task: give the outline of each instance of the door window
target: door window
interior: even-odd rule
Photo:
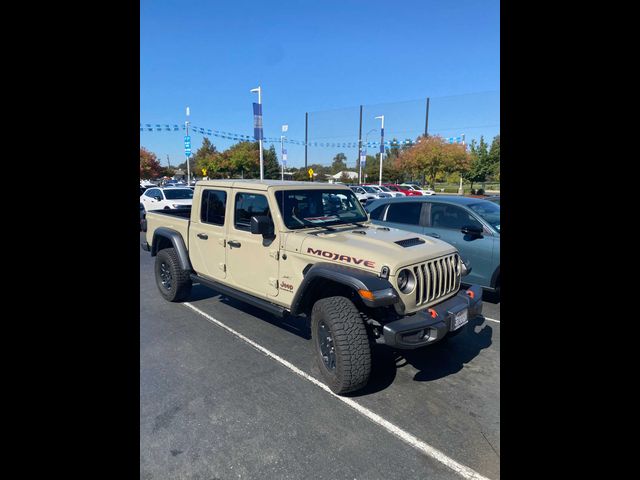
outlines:
[[[482,224],[469,213],[462,208],[454,205],[433,203],[431,207],[431,226],[434,228],[454,229],[459,230],[464,226],[472,226],[482,228]]]
[[[201,208],[201,222],[210,224],[224,226],[227,194],[224,191],[212,190],[204,190],[202,195]]]
[[[420,216],[422,208],[422,202],[400,202],[398,203],[391,203],[387,212],[386,221],[390,222],[414,225],[420,225]]]
[[[250,231],[250,222],[252,216],[269,216],[269,208],[267,199],[263,194],[243,193],[236,193],[235,204],[234,225],[236,229],[241,230]]]

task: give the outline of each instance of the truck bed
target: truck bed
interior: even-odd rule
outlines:
[[[153,239],[153,235],[155,230],[160,227],[165,227],[173,229],[179,232],[182,236],[186,245],[188,245],[188,232],[191,213],[191,208],[183,208],[185,209],[165,210],[160,210],[148,211],[146,214],[147,227],[146,240],[151,246]]]

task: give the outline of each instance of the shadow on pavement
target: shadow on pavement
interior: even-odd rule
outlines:
[[[187,301],[195,301],[218,297],[221,302],[250,315],[258,318],[266,322],[284,329],[289,332],[297,335],[307,340],[311,339],[311,334],[307,319],[303,317],[296,317],[288,316],[284,318],[280,318],[251,305],[235,299],[226,296],[210,288],[200,284],[193,286],[191,294]]]
[[[488,348],[492,343],[493,328],[489,324],[485,323],[480,330],[476,332],[476,328],[485,322],[483,316],[479,316],[469,322],[465,330],[455,337],[444,339],[433,345],[414,350],[395,351],[398,368],[405,366],[400,362],[404,360],[418,370],[414,377],[414,381],[430,381],[439,379],[458,372],[479,354],[481,350]]]
[[[487,324],[481,315],[470,321],[464,331],[455,337],[442,340],[433,345],[415,350],[395,350],[383,345],[375,346],[372,350],[372,374],[366,387],[358,391],[345,395],[351,397],[358,397],[368,395],[385,389],[394,382],[398,369],[410,364],[419,371],[414,377],[414,381],[432,381],[458,372],[484,349],[489,347],[492,343],[493,328]],[[194,285],[188,301],[195,301],[217,297],[223,303],[307,340],[311,340],[311,332],[308,319],[302,316],[279,318],[256,307],[223,295],[203,285]],[[311,369],[315,378],[321,378],[317,368],[314,364]],[[479,332],[474,330],[485,322]]]

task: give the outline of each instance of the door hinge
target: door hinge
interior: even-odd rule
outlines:
[[[219,269],[223,271],[224,272],[226,272],[226,264],[224,263],[219,263]]]
[[[279,259],[279,250],[270,250],[269,253],[269,255],[277,260]]]
[[[269,284],[275,288],[278,289],[278,280],[277,278],[269,277]]]

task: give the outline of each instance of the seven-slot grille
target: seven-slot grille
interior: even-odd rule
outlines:
[[[416,306],[427,304],[458,290],[461,278],[461,270],[460,259],[457,253],[449,255],[432,260],[412,267],[416,280]]]

